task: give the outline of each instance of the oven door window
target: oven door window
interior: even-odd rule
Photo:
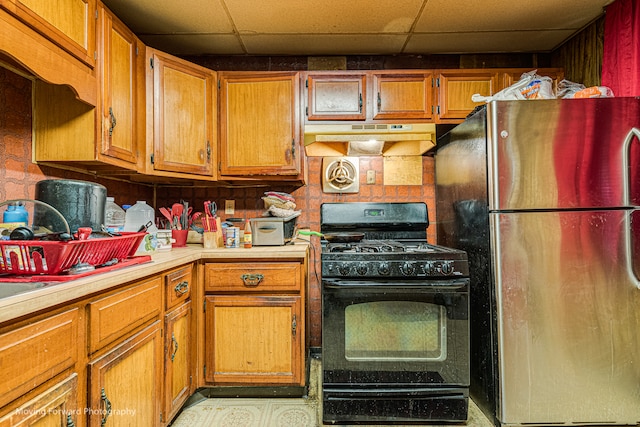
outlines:
[[[406,301],[375,301],[355,304],[345,307],[345,343],[345,358],[349,361],[440,361],[446,359],[447,350],[446,346],[447,320],[444,306],[424,302]]]

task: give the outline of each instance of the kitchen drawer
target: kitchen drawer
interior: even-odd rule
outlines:
[[[254,263],[205,263],[205,292],[236,292],[240,291],[255,292],[300,292],[302,280],[302,264],[294,262],[258,262]]]
[[[170,272],[165,275],[165,286],[166,308],[167,310],[172,308],[189,299],[193,283],[192,282],[192,264],[190,264]]]
[[[161,306],[162,278],[158,276],[129,287],[122,291],[97,300],[89,304],[89,351],[92,353],[132,331],[141,325],[160,314]]]
[[[79,309],[75,308],[0,335],[0,408],[8,403],[76,364],[78,351],[76,342],[79,331]]]

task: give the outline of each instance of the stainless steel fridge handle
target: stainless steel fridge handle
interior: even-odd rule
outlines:
[[[632,128],[627,135],[624,141],[623,160],[623,198],[624,206],[631,206],[630,181],[629,171],[630,169],[630,146],[635,136],[640,144],[640,129],[636,128]],[[634,255],[633,250],[633,242],[631,230],[631,218],[633,211],[629,211],[625,218],[624,230],[625,240],[626,263],[629,277],[634,283],[637,288],[640,289],[640,280],[634,271],[633,264]]]

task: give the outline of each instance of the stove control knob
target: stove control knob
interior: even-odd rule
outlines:
[[[454,267],[452,262],[450,261],[444,261],[441,266],[441,273],[444,275],[451,275],[454,271]]]
[[[424,264],[424,268],[423,266],[426,275],[429,276],[433,275],[436,271],[436,267],[434,262],[433,261],[429,261]]]
[[[411,276],[415,274],[416,270],[416,269],[415,265],[409,262],[404,262],[400,267],[400,269],[403,275],[407,276]]]
[[[384,262],[383,262],[379,264],[378,269],[378,273],[381,275],[385,276],[390,274],[390,267],[388,263]]]
[[[350,270],[350,266],[347,264],[340,264],[338,267],[338,271],[342,276],[346,276],[349,274]]]
[[[356,271],[359,275],[363,276],[366,275],[368,270],[367,263],[361,262],[363,263],[359,263],[356,267]]]

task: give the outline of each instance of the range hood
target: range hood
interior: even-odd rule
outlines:
[[[374,156],[378,155],[387,156],[398,156],[421,155],[435,146],[435,124],[429,123],[419,123],[415,124],[312,124],[304,126],[304,137],[306,156]]]

